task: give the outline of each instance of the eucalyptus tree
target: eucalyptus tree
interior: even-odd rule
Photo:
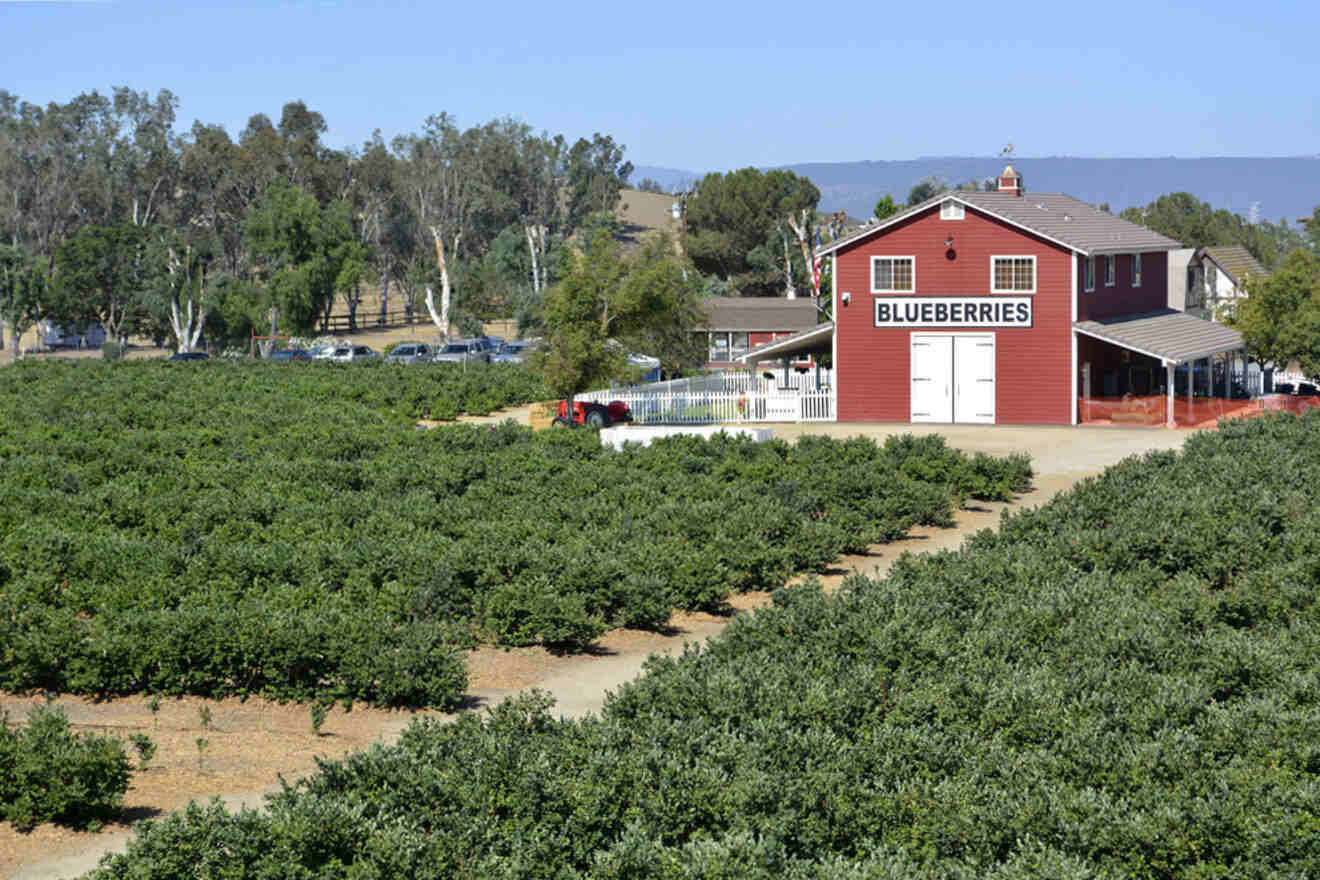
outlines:
[[[616,209],[620,199],[620,194],[633,170],[633,165],[624,159],[625,147],[614,142],[612,137],[595,133],[590,141],[581,137],[568,151],[566,158],[568,219],[570,227],[576,229],[589,214]]]
[[[157,227],[148,244],[149,283],[146,304],[148,310],[172,336],[178,353],[193,351],[198,345],[211,309],[210,296],[212,292],[207,283],[208,268],[214,257],[214,237],[204,231],[187,228]]]
[[[178,224],[203,229],[215,238],[224,265],[231,274],[238,272],[243,252],[243,223],[247,209],[239,178],[240,146],[234,143],[222,126],[195,122],[189,136],[181,145],[179,186],[180,194],[176,208]]]
[[[169,202],[174,197],[179,171],[179,144],[173,132],[178,99],[167,90],[161,90],[154,99],[147,93],[120,87],[114,90],[111,115],[114,138],[110,144],[109,175],[115,195],[110,209],[115,219],[127,221],[136,226],[148,226],[160,222]]]
[[[53,301],[46,309],[46,317],[77,326],[99,323],[110,340],[120,340],[132,331],[145,306],[147,289],[152,280],[147,251],[149,230],[129,223],[110,226],[83,226],[57,248],[55,263]]]
[[[426,285],[426,305],[431,318],[443,335],[448,336],[453,288],[452,270],[449,260],[455,257],[472,220],[481,192],[471,148],[473,139],[463,135],[447,112],[427,117],[421,133],[397,137],[393,143],[395,154],[403,164],[401,178],[414,211],[416,234],[419,238],[428,237],[435,251],[441,294],[438,311],[432,286]]]
[[[272,327],[279,325],[291,331],[303,333],[313,331],[319,317],[327,316],[336,292],[351,288],[364,269],[364,252],[353,232],[348,205],[340,200],[321,208],[312,195],[286,182],[278,181],[270,187],[245,224],[245,239],[255,260],[260,264],[258,273],[264,281],[272,308]]]
[[[409,205],[400,190],[400,163],[390,152],[377,129],[352,164],[350,198],[354,207],[359,239],[367,249],[378,273],[380,296],[380,319],[384,323],[389,310],[389,292],[391,278],[401,277],[411,243]]]
[[[24,248],[0,245],[0,325],[0,330],[7,326],[10,336],[10,361],[17,360],[19,353],[21,336],[42,318],[42,307],[48,284],[47,268]]]

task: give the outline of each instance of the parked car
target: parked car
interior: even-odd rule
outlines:
[[[469,340],[456,340],[447,344],[433,356],[432,360],[436,362],[449,362],[453,363],[474,362],[489,363],[491,359],[491,351],[489,345],[483,337]]]
[[[339,347],[334,345],[325,345],[312,350],[311,354],[314,360],[329,360],[334,353]]]
[[[329,356],[329,360],[337,362],[357,362],[379,360],[382,356],[368,346],[356,345],[354,346],[337,346]]]
[[[525,363],[535,347],[535,343],[520,340],[504,343],[496,353],[491,356],[492,363]]]
[[[178,352],[170,356],[169,361],[197,361],[209,359],[209,355],[204,352],[194,352]]]
[[[298,348],[294,349],[289,349],[279,350],[271,353],[269,359],[273,361],[283,362],[304,361],[311,361],[313,358],[313,353],[305,349]]]
[[[435,353],[431,346],[423,343],[406,342],[396,345],[386,357],[387,362],[409,364],[427,362],[431,360]]]

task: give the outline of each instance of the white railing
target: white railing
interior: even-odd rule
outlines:
[[[745,370],[731,371],[719,371],[693,377],[617,387],[617,391],[657,393],[672,392],[715,391],[772,393],[776,391],[825,391],[833,386],[832,369],[821,369],[818,377],[814,369],[805,373],[790,371],[786,378],[780,370],[765,370],[754,373]],[[773,373],[772,378],[765,378],[767,373]]]
[[[579,394],[575,399],[585,402],[607,403],[620,400],[629,407],[634,424],[686,424],[835,421],[835,408],[833,390],[779,392],[690,390],[686,391],[640,391],[633,389],[616,389]]]

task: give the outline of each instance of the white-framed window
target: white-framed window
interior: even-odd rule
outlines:
[[[872,266],[872,276],[871,293],[911,293],[915,291],[915,258],[911,256],[873,256],[871,260]]]
[[[996,293],[1036,293],[1036,257],[1032,255],[991,256],[991,292]]]
[[[1104,285],[1108,287],[1116,285],[1116,255],[1105,255],[1104,276]]]
[[[942,220],[963,220],[965,216],[964,205],[951,199],[947,199],[941,203],[940,216]]]
[[[710,336],[709,357],[709,361],[714,362],[729,362],[729,333],[725,332],[712,332]]]
[[[1139,252],[1132,255],[1132,287],[1140,287],[1142,282],[1142,256]]]
[[[1095,258],[1088,256],[1082,260],[1083,284],[1083,290],[1086,292],[1091,292],[1095,290]]]
[[[739,356],[746,353],[749,349],[749,332],[736,331],[731,333],[730,360],[734,360]]]

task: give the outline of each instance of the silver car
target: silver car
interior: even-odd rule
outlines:
[[[497,353],[492,356],[491,361],[495,363],[525,363],[535,348],[534,343],[521,340],[506,342],[502,345]]]
[[[488,343],[483,339],[473,339],[471,340],[457,340],[449,342],[433,356],[432,361],[437,362],[465,363],[469,362],[489,363],[491,359],[491,353]]]
[[[386,357],[387,361],[393,363],[404,363],[409,364],[429,362],[435,353],[431,346],[423,343],[400,343]]]

